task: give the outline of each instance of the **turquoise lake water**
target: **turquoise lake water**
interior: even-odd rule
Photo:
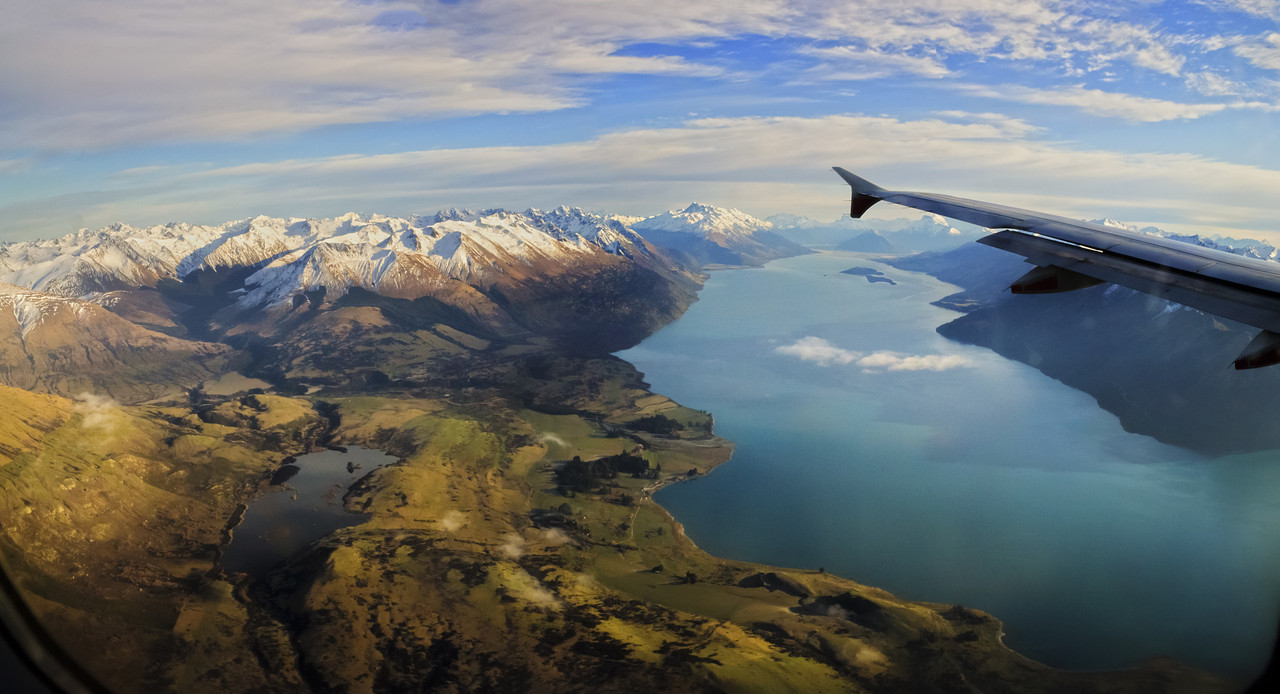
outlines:
[[[986,610],[1005,622],[1006,643],[1029,657],[1063,668],[1100,669],[1132,666],[1146,657],[1164,655],[1237,677],[1251,677],[1264,665],[1280,616],[1280,454],[1273,451],[1211,460],[1126,431],[1088,396],[990,351],[946,341],[934,329],[958,315],[928,303],[957,289],[924,275],[900,271],[854,254],[830,253],[774,261],[762,269],[716,271],[687,315],[621,356],[644,372],[654,391],[715,415],[717,433],[739,444],[734,459],[703,479],[666,488],[656,496],[701,547],[715,554],[783,566],[824,569],[911,599],[961,604]],[[856,266],[877,268],[898,284],[874,283],[839,271]]]

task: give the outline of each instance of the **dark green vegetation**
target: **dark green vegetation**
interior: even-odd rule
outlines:
[[[485,301],[399,299],[358,292],[338,301],[304,296],[283,314],[226,322],[226,306],[202,297],[200,282],[183,285],[184,310],[169,293],[174,330],[222,341],[227,366],[264,380],[270,387],[219,395],[211,380],[205,387],[124,405],[104,398],[70,399],[0,386],[0,549],[7,567],[56,636],[108,685],[121,692],[468,691],[986,691],[1227,691],[1227,683],[1169,662],[1153,662],[1119,673],[1064,673],[1027,660],[1001,645],[999,621],[959,606],[911,602],[821,571],[785,569],[717,558],[700,551],[650,496],[662,485],[705,474],[730,458],[733,445],[713,436],[711,417],[650,392],[635,368],[598,350],[631,343],[685,309],[696,277],[680,270],[649,274],[614,269],[522,284],[528,293],[485,288]],[[366,522],[333,533],[262,575],[226,574],[218,555],[248,502],[287,470],[293,456],[321,446],[357,445],[386,450],[400,462],[371,471],[342,500]]]
[[[1005,288],[1032,267],[1016,256],[973,243],[946,254],[927,254],[894,260],[890,263],[903,269],[923,271],[964,288],[936,304],[965,313],[937,330],[950,339],[990,348],[1005,357],[1021,361],[1096,398],[1100,406],[1117,415],[1126,429],[1175,445],[1211,454],[1280,448],[1280,429],[1269,424],[1280,417],[1280,369],[1270,368],[1239,372],[1231,368],[1232,361],[1258,330],[1122,288],[1105,285],[1061,294],[1012,296]]]
[[[556,475],[558,483],[566,495],[571,492],[598,492],[605,488],[606,484],[623,474],[638,478],[657,479],[661,468],[651,468],[649,462],[641,455],[626,452],[585,461],[579,456],[575,455],[572,459],[561,464]]]

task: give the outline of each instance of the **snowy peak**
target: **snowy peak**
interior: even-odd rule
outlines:
[[[910,232],[932,234],[940,236],[962,236],[963,232],[952,226],[946,218],[940,215],[931,213],[923,215],[920,219],[906,227],[903,231]]]
[[[1139,227],[1138,225],[1120,222],[1110,218],[1090,220],[1091,223],[1129,231],[1154,235],[1207,248],[1224,251],[1250,258],[1275,261],[1280,258],[1280,249],[1269,243],[1254,239],[1240,239],[1228,237],[1205,237],[1197,234],[1191,235],[1169,232],[1154,226]]]
[[[1093,223],[1112,228],[1117,228],[1127,230],[1137,231],[1139,229],[1136,226],[1123,223],[1111,218],[1104,218],[1100,220],[1091,220]]]
[[[560,240],[580,245],[586,243],[600,247],[611,253],[630,257],[631,249],[643,248],[643,238],[629,227],[621,218],[590,213],[578,208],[561,206],[547,212],[532,208],[523,213],[533,225]]]
[[[82,316],[97,308],[88,303],[31,290],[7,283],[0,283],[0,316],[11,314],[18,327],[18,333],[24,341],[36,328],[61,315],[76,317]]]
[[[469,209],[449,208],[451,209],[439,211],[429,219],[428,224],[434,224],[446,221],[476,221],[481,218],[505,211],[500,208],[492,208],[478,211]]]
[[[750,236],[758,231],[766,231],[773,227],[771,223],[751,216],[738,210],[717,207],[694,202],[682,210],[671,210],[643,220],[633,225],[638,230],[657,230],[661,231],[690,233],[705,237],[739,237]]]
[[[642,238],[619,221],[574,208],[562,207],[546,212],[534,209],[519,213],[495,209],[481,211],[450,209],[429,217],[397,218],[349,214],[330,220],[280,220],[259,217],[232,228],[181,262],[178,277],[199,269],[234,266],[259,268],[248,278],[236,304],[241,309],[259,306],[299,305],[300,300],[313,300],[315,290],[323,289],[324,301],[334,301],[353,287],[411,297],[435,291],[447,280],[486,286],[506,276],[526,277],[554,268],[581,264],[598,255],[652,258]]]
[[[806,253],[809,251],[770,231],[772,224],[746,214],[738,210],[694,203],[681,210],[672,210],[634,223],[633,227],[651,243],[679,252],[702,266],[758,266],[774,259]]]

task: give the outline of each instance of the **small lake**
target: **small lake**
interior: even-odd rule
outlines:
[[[990,612],[1005,622],[1006,644],[1052,666],[1080,669],[1122,668],[1159,654],[1237,677],[1253,677],[1265,662],[1280,614],[1280,454],[1269,452],[1210,459],[1124,431],[1092,398],[985,349],[948,342],[934,328],[958,315],[928,303],[957,290],[930,277],[885,266],[858,254],[826,253],[776,261],[761,269],[716,271],[687,314],[635,348],[618,354],[644,372],[654,391],[715,415],[717,433],[739,444],[733,459],[703,479],[666,488],[656,495],[699,545],[713,554],[783,566],[825,570],[917,600],[964,604]],[[852,267],[873,267],[896,285],[840,272]]]
[[[232,540],[225,546],[220,564],[225,571],[259,575],[307,545],[336,530],[358,524],[365,519],[365,515],[346,511],[343,507],[343,497],[354,482],[376,468],[396,462],[397,458],[374,449],[351,446],[345,451],[326,450],[299,456],[292,464],[283,466],[272,480],[273,487],[249,504],[242,521],[233,531]]]

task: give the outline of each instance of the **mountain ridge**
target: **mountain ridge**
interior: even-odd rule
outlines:
[[[330,381],[343,372],[333,354],[347,358],[353,381],[429,372],[469,344],[497,350],[546,338],[577,353],[601,353],[626,348],[679,315],[696,297],[704,262],[646,239],[632,227],[644,221],[561,206],[550,210],[452,209],[406,218],[350,213],[327,219],[255,217],[211,225],[172,223],[140,228],[121,223],[57,238],[0,245],[0,281],[28,293],[15,304],[16,336],[25,337],[40,305],[65,307],[37,314],[62,324],[63,342],[9,343],[0,350],[0,363],[10,365],[6,383],[67,394],[77,371],[94,371],[101,380],[86,383],[134,401],[141,396],[104,369],[87,369],[93,355],[68,359],[67,340],[108,347],[104,364],[136,363],[146,354],[187,354],[267,377],[279,386],[318,372]],[[731,247],[750,249],[753,261],[804,251],[757,237],[769,224],[735,211],[694,203],[683,217],[667,214],[662,223],[679,236],[732,235]],[[40,363],[37,377],[24,376],[23,362]],[[177,378],[174,384],[190,388],[201,379]],[[93,314],[94,330],[76,318]]]
[[[102,292],[156,285],[162,279],[182,280],[196,272],[255,267],[238,302],[243,307],[281,304],[322,284],[330,292],[357,285],[377,292],[382,276],[407,256],[419,256],[409,265],[432,266],[444,276],[461,281],[485,283],[497,264],[507,273],[520,266],[563,261],[598,253],[622,256],[646,265],[669,266],[667,259],[652,260],[655,250],[634,228],[650,222],[663,230],[748,240],[755,232],[768,230],[769,223],[736,211],[695,203],[678,216],[672,211],[638,221],[617,215],[600,215],[564,205],[548,211],[531,208],[524,211],[443,209],[430,217],[403,218],[349,213],[328,219],[255,217],[208,226],[176,222],[139,228],[120,223],[94,230],[83,229],[59,238],[0,244],[0,281],[63,296],[81,297]],[[289,287],[280,286],[277,275],[292,271],[296,283]],[[367,260],[339,259],[341,245]],[[312,264],[310,273],[289,266]]]

